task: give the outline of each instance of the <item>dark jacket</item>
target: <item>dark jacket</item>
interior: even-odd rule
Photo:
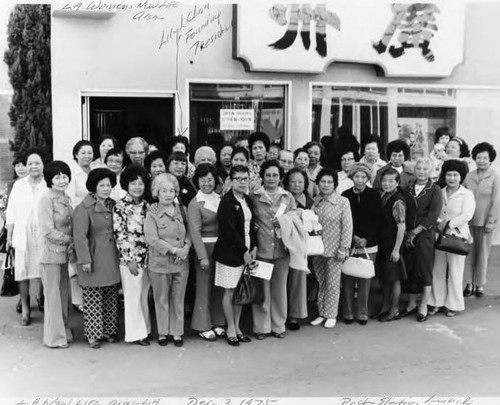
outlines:
[[[218,210],[218,222],[219,236],[214,248],[213,258],[220,263],[229,266],[236,267],[244,264],[243,254],[248,250],[245,244],[245,234],[244,215],[242,207],[240,203],[235,197],[232,190],[231,190],[222,197]],[[257,241],[255,229],[255,216],[252,202],[248,196],[244,195],[245,200],[252,214],[252,218],[250,226],[250,240],[251,244],[250,251],[257,245]]]
[[[300,209],[311,209],[313,205],[314,201],[309,195],[306,191],[304,194],[305,198],[305,206],[301,204],[298,200],[295,200],[297,208]]]
[[[442,208],[442,192],[438,185],[429,180],[428,181],[421,193],[417,197],[415,191],[415,182],[412,182],[408,188],[404,192],[406,207],[406,226],[408,231],[413,229],[420,225],[427,230],[431,230],[436,224]]]
[[[378,240],[382,208],[380,193],[372,188],[366,187],[364,191],[360,193],[355,193],[353,188],[347,190],[342,193],[342,196],[346,197],[350,203],[353,220],[353,235],[366,239],[367,241],[366,247],[378,246]]]
[[[179,183],[179,191],[178,200],[181,205],[187,208],[189,204],[192,199],[197,193],[197,192],[194,186],[191,182],[185,175],[177,179]]]
[[[74,212],[73,222],[74,226],[73,233],[78,266],[78,281],[81,286],[86,287],[101,287],[114,285],[120,282],[119,263],[119,258],[113,231],[113,217],[112,210],[108,208],[89,193],[76,208]],[[91,263],[91,274],[83,272],[80,265]]]

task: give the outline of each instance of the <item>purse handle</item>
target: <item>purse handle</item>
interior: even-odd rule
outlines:
[[[367,251],[366,247],[364,247],[363,250],[366,257],[366,259],[371,260]],[[352,256],[354,251],[357,249],[354,247],[350,249],[349,256]]]
[[[7,253],[4,262],[4,268],[12,267],[13,258],[14,254],[14,249],[11,247],[8,248]]]
[[[442,232],[443,235],[447,233],[445,232],[450,229],[451,229],[449,225],[450,221],[447,221],[444,228]],[[458,228],[456,226],[455,229],[457,229],[458,232],[460,232]]]

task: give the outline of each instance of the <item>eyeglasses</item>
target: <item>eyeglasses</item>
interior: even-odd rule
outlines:
[[[238,182],[243,183],[248,181],[249,179],[249,177],[235,177],[231,180]]]
[[[293,162],[294,161],[290,160],[279,159],[280,162],[284,164],[293,164]]]

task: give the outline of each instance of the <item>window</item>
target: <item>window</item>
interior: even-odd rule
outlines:
[[[386,145],[388,141],[400,138],[406,140],[415,156],[420,155],[427,156],[434,143],[434,133],[437,128],[447,126],[456,134],[457,110],[457,90],[444,88],[407,87],[366,87],[346,86],[314,85],[312,89],[312,139],[317,140],[326,135],[337,136],[339,127],[347,128],[362,144],[363,138],[371,134],[378,134]]]
[[[223,83],[219,84],[197,83],[190,83],[189,90],[190,112],[190,140],[193,150],[200,145],[210,145],[217,150],[223,142],[232,140],[235,136],[260,131],[265,132],[270,138],[271,142],[283,146],[285,142],[287,115],[287,86],[283,84],[249,83]]]
[[[106,134],[114,136],[122,148],[130,137],[137,136],[143,137],[150,143],[154,143],[160,148],[165,150],[169,139],[174,133],[174,97],[155,97],[101,96],[82,96],[83,120],[83,137],[95,143],[101,135]]]

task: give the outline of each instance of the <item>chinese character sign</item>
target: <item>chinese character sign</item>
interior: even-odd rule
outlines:
[[[236,8],[234,58],[242,60],[247,70],[256,71],[323,73],[333,61],[378,65],[387,76],[414,77],[446,77],[451,75],[456,66],[463,62],[464,52],[464,2],[455,2],[440,0],[429,3],[392,3],[385,1],[363,1],[335,0],[322,3],[284,4],[275,4],[263,2],[239,4]]]
[[[275,42],[269,45],[275,49],[288,49],[294,42],[299,32],[303,45],[306,50],[310,50],[311,40],[311,21],[315,21],[315,27],[314,29],[316,41],[316,52],[323,57],[327,56],[326,25],[329,25],[340,31],[340,20],[336,14],[327,10],[325,4],[320,4],[313,8],[309,4],[297,5],[291,5],[287,6],[281,5],[273,5],[270,9],[270,17],[280,25],[288,27],[285,34]],[[286,15],[288,7],[290,10],[290,17],[288,21]]]
[[[380,54],[386,52],[388,46],[393,38],[395,39],[395,44],[389,46],[388,52],[394,58],[398,58],[405,54],[405,49],[416,49],[421,48],[421,55],[429,62],[434,62],[434,55],[430,47],[431,41],[438,29],[435,14],[440,12],[435,4],[429,3],[403,4],[397,3],[392,5],[392,11],[394,14],[391,20],[379,41],[373,44],[373,48]]]

